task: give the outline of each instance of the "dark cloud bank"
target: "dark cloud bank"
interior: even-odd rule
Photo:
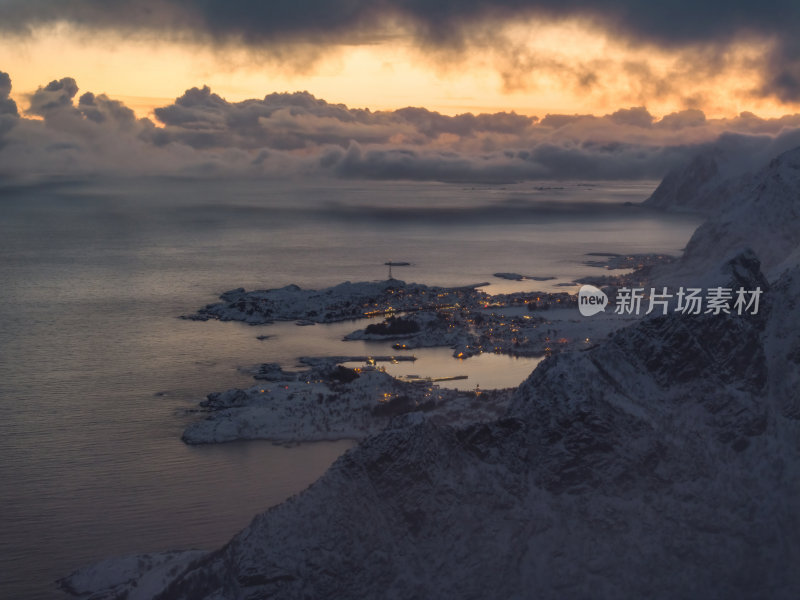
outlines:
[[[623,109],[608,115],[547,115],[541,119],[511,113],[447,116],[418,107],[376,112],[328,103],[305,92],[270,94],[263,98],[230,103],[206,87],[189,89],[171,105],[155,109],[156,122],[137,118],[127,106],[102,94],[81,93],[72,77],[50,82],[33,93],[23,113],[10,98],[11,79],[0,71],[0,179],[8,183],[98,175],[139,175],[271,177],[327,177],[485,182],[566,179],[656,179],[705,148],[748,156],[751,165],[759,155],[765,160],[783,150],[800,145],[800,115],[765,120],[745,112],[735,119],[710,120],[695,108],[666,116],[658,121],[642,107]]]
[[[794,0],[777,0],[765,3],[737,0],[676,0],[672,2],[644,2],[637,0],[274,0],[265,3],[242,0],[6,0],[0,4],[0,32],[23,34],[35,25],[66,21],[92,30],[101,28],[127,32],[152,32],[177,39],[243,43],[275,50],[285,43],[301,43],[318,48],[332,42],[367,42],[396,34],[398,25],[425,48],[462,49],[481,30],[524,18],[555,20],[576,17],[590,21],[633,43],[655,44],[667,48],[703,47],[701,61],[723,60],[730,43],[747,38],[771,42],[758,66],[763,75],[762,86],[754,92],[786,101],[800,101],[800,4]],[[482,43],[493,36],[483,35]],[[288,60],[292,53],[282,53]]]

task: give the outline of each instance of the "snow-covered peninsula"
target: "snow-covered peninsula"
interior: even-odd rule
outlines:
[[[304,321],[324,323],[375,316],[410,310],[436,309],[477,303],[486,294],[477,289],[487,283],[451,288],[430,287],[422,284],[408,284],[395,278],[384,281],[368,282],[345,282],[335,286],[319,290],[310,290],[291,285],[276,289],[245,291],[242,287],[221,294],[222,302],[208,305],[194,314],[185,318],[199,320],[216,319],[241,321],[251,324],[266,324],[278,321]]]
[[[341,439],[360,439],[385,427],[391,417],[421,410],[437,423],[455,425],[494,419],[505,410],[509,393],[503,390],[474,390],[463,392],[447,389],[424,377],[413,381],[396,379],[383,371],[382,362],[414,359],[414,355],[400,354],[393,356],[337,356],[300,358],[303,371],[285,371],[276,364],[261,364],[255,376],[259,383],[250,387],[210,394],[194,413],[198,418],[184,430],[183,439],[188,444],[215,443],[246,439],[263,439],[279,442],[300,442]],[[324,315],[320,297],[331,306],[346,306],[340,295],[341,289],[370,289],[372,294],[369,305],[359,307],[367,312],[366,326],[347,335],[344,339],[386,342],[399,352],[431,347],[449,347],[454,357],[467,360],[485,352],[516,356],[541,357],[575,348],[586,348],[632,320],[628,317],[611,313],[586,322],[576,310],[575,297],[568,294],[534,292],[492,296],[472,288],[438,289],[435,302],[427,303],[431,288],[394,280],[374,283],[350,284],[319,291],[292,289],[291,295],[302,294],[310,299],[302,314],[315,316]],[[249,319],[253,316],[239,310],[241,301],[257,307],[253,314],[285,315],[296,307],[289,301],[285,306],[274,300],[285,290],[271,290],[264,292],[236,292],[238,300],[214,305],[213,313],[232,320]],[[405,307],[406,313],[399,316],[382,301]],[[354,370],[342,367],[341,363],[364,363]],[[382,320],[374,314],[391,315]]]
[[[800,523],[796,508],[800,492],[800,410],[794,390],[800,382],[800,330],[785,323],[800,323],[800,269],[796,268],[772,283],[768,307],[758,316],[745,318],[735,315],[668,316],[640,321],[586,351],[551,355],[516,392],[503,418],[459,427],[440,425],[420,412],[398,418],[343,456],[307,491],[259,516],[224,548],[200,557],[188,555],[172,578],[153,591],[153,599],[344,597],[520,597],[535,590],[537,597],[753,598],[768,590],[771,598],[794,598],[800,585]],[[120,582],[115,569],[75,573],[63,583],[69,589],[78,580],[98,598],[110,598],[150,576],[149,562],[134,576]],[[732,284],[750,285],[762,277],[739,262],[725,267]]]
[[[697,231],[680,261],[650,268],[645,275],[667,281],[704,282],[765,292],[761,310],[753,314],[670,314],[637,319],[590,344],[551,353],[514,393],[501,417],[445,423],[423,409],[400,415],[337,460],[324,476],[304,492],[262,514],[218,551],[144,560],[132,571],[132,559],[78,571],[61,583],[81,598],[116,598],[146,583],[151,597],[162,600],[240,598],[524,598],[632,598],[795,599],[800,589],[800,396],[800,270],[796,222],[800,205],[799,150],[782,155],[754,175]],[[268,366],[266,385],[283,377],[279,369]],[[219,398],[223,411],[236,404],[236,398]],[[378,381],[378,372],[352,380]],[[176,567],[164,577],[165,559]]]
[[[494,420],[506,410],[511,390],[461,391],[442,388],[430,381],[401,381],[385,373],[378,360],[367,357],[327,357],[319,360],[307,359],[308,368],[298,372],[287,372],[274,364],[262,365],[256,377],[260,383],[247,389],[234,389],[212,394],[200,405],[205,418],[188,426],[183,435],[183,440],[191,444],[224,442],[242,439],[263,439],[280,442],[298,442],[343,439],[361,439],[384,428],[394,416],[419,412],[438,423],[455,426],[475,421]],[[364,366],[351,369],[337,363],[364,360]]]

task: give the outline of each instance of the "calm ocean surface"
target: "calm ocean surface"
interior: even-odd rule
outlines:
[[[353,322],[301,328],[289,323],[257,328],[231,323],[185,321],[177,318],[213,301],[226,289],[279,287],[293,282],[305,288],[386,277],[385,260],[410,261],[414,266],[395,269],[394,277],[428,284],[459,285],[490,281],[489,292],[547,288],[593,271],[582,263],[587,252],[679,252],[698,223],[697,217],[664,215],[621,204],[645,199],[655,183],[470,186],[427,183],[201,183],[151,180],[87,183],[0,193],[0,598],[60,598],[54,580],[87,563],[109,556],[179,548],[211,548],[222,544],[256,514],[310,485],[352,442],[316,443],[287,448],[260,441],[192,448],[180,442],[180,432],[193,415],[185,413],[209,392],[250,384],[247,367],[272,359],[293,367],[299,355],[388,353],[388,345],[341,341],[342,336],[358,327]],[[518,385],[536,362],[489,355],[456,362],[445,348],[422,351],[413,371],[433,375],[469,374],[468,388]],[[491,277],[498,270],[558,278],[546,284],[508,282]]]

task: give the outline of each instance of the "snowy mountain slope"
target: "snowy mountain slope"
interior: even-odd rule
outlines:
[[[402,418],[344,455],[309,490],[261,515],[221,550],[199,558],[159,593],[157,599],[244,598],[563,598],[567,597],[730,598],[797,598],[800,586],[800,417],[796,388],[800,372],[800,267],[787,273],[770,289],[758,316],[672,314],[643,320],[590,349],[548,357],[518,390],[504,419],[457,429],[434,425],[419,413]],[[741,257],[726,269],[735,286],[761,280],[750,257]]]
[[[800,149],[785,153],[750,177],[732,178],[715,166],[696,164],[684,201],[715,213],[694,234],[680,262],[652,268],[651,282],[661,285],[722,284],[767,290],[756,256],[761,256],[770,279],[783,273],[769,288],[759,316],[681,315],[645,319],[587,350],[552,356],[519,388],[505,418],[455,429],[436,424],[419,412],[402,417],[346,454],[309,490],[263,514],[221,550],[198,557],[167,580],[146,561],[138,572],[112,584],[103,581],[103,570],[83,570],[72,592],[84,598],[113,598],[143,582],[158,582],[158,598],[341,598],[364,597],[516,598],[611,597],[797,598],[800,592],[800,439],[800,220]],[[64,580],[67,590],[78,574]],[[722,258],[735,257],[719,268]]]
[[[720,251],[730,251],[738,247],[747,246],[755,251],[767,271],[778,265],[800,245],[800,148],[783,154],[772,161],[748,182],[742,184],[729,196],[725,207],[718,217],[711,219],[699,227],[687,245],[684,257],[685,262],[700,262],[702,258],[719,255]]]
[[[699,153],[687,163],[671,170],[664,178],[652,195],[644,202],[645,206],[673,211],[685,211],[712,214],[723,208],[728,195],[743,179],[747,179],[769,162],[771,158],[798,146],[799,130],[785,130],[774,138],[746,136],[731,134],[722,135],[716,142],[702,147]]]
[[[718,207],[720,197],[710,193],[734,175],[726,167],[727,165],[717,149],[709,152],[698,154],[685,165],[671,170],[665,177],[650,197],[644,202],[646,206],[676,211],[707,212],[714,212]]]
[[[798,264],[800,244],[800,147],[782,154],[751,176],[728,182],[707,192],[715,197],[721,209],[701,225],[691,237],[680,260],[668,265],[660,265],[653,268],[650,277],[654,283],[661,285],[717,284],[721,282],[718,266],[722,261],[738,253],[744,248],[751,248],[761,261],[764,272],[772,280],[784,269]]]
[[[186,551],[182,552],[166,552],[125,557],[105,560],[75,572],[66,580],[62,581],[63,589],[74,596],[97,598],[123,598],[127,600],[150,600],[163,589],[168,582],[205,553],[201,551]]]
[[[510,390],[483,391],[479,396],[474,393],[441,388],[433,384],[418,384],[396,380],[385,372],[367,371],[360,374],[347,370],[355,378],[349,381],[337,381],[331,377],[336,368],[325,367],[287,375],[301,375],[290,379],[279,378],[247,389],[236,388],[212,395],[202,404],[206,417],[189,425],[181,437],[188,444],[217,443],[243,439],[263,439],[285,442],[302,442],[322,440],[359,439],[383,429],[394,415],[423,410],[434,421],[452,425],[492,420],[505,411]]]

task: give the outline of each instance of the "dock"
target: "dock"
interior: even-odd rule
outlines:
[[[460,375],[440,377],[422,377],[415,375],[396,376],[395,378],[402,381],[410,383],[432,383],[448,381],[469,379],[467,375]]]

